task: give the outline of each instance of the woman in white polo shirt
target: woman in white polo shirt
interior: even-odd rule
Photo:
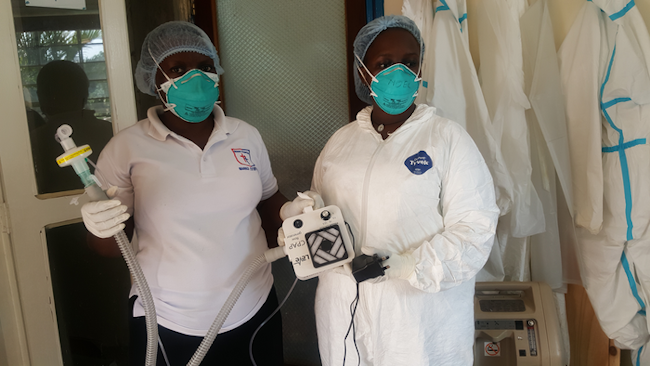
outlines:
[[[160,96],[162,105],[149,109],[147,118],[115,135],[99,156],[97,173],[111,188],[108,192],[112,200],[85,204],[82,210],[85,225],[91,233],[89,242],[100,254],[119,256],[119,249],[111,236],[124,228],[129,236],[137,231],[139,246],[136,257],[142,268],[154,299],[161,341],[171,364],[186,364],[194,353],[226,299],[249,263],[268,249],[263,226],[274,235],[281,224],[278,212],[285,199],[279,192],[266,149],[258,130],[243,121],[226,116],[217,104],[219,74],[223,73],[216,51],[207,35],[197,27],[187,22],[168,22],[153,30],[145,37],[135,76],[138,87],[143,93]],[[277,306],[270,264],[254,275],[230,314],[202,364],[249,365],[248,344],[253,332]],[[281,320],[278,312],[258,333],[254,347],[255,360],[260,365],[283,365]],[[144,311],[135,286],[130,290],[133,309],[131,328],[131,365],[144,364],[146,341]],[[158,364],[163,366],[164,360],[159,350]]]

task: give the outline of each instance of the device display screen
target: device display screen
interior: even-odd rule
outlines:
[[[524,330],[524,322],[521,320],[475,320],[475,329],[478,330]]]
[[[523,300],[479,300],[480,308],[482,312],[524,312],[526,309],[525,304]]]

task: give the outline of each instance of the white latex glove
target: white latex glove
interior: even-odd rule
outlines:
[[[348,276],[353,282],[357,282],[352,274],[351,265],[348,263],[345,264],[334,268],[330,271]]]
[[[388,255],[389,258],[383,262],[384,267],[390,267],[385,270],[385,276],[389,279],[397,278],[402,279],[407,279],[414,272],[415,268],[415,261],[412,255],[408,254],[399,254],[393,253]]]
[[[277,241],[278,245],[281,246],[285,246],[285,235],[284,231],[282,227],[281,226],[278,230]]]
[[[298,195],[293,201],[289,201],[285,203],[282,207],[280,211],[280,216],[283,221],[288,218],[296,216],[302,214],[305,208],[310,207],[315,210],[324,207],[324,203],[322,197],[318,193],[311,191],[305,191],[304,193],[298,192],[297,195]]]
[[[404,254],[400,254],[389,252],[382,253],[377,251],[371,247],[363,247],[362,252],[367,255],[371,256],[376,253],[380,257],[388,257],[386,260],[382,261],[382,265],[386,267],[384,276],[380,276],[363,282],[375,283],[382,282],[389,279],[407,279],[415,271],[415,260],[412,255],[406,253]]]
[[[82,206],[81,211],[84,224],[88,231],[100,238],[107,238],[111,237],[120,231],[124,229],[125,225],[124,223],[130,216],[127,212],[127,206],[121,204],[119,200],[112,199],[115,195],[117,191],[117,186],[112,186],[105,192],[110,200],[105,200],[87,203]]]

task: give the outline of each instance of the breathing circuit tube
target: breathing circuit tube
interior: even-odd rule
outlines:
[[[273,262],[278,259],[283,258],[286,254],[283,247],[278,247],[268,250],[262,255],[256,258],[246,269],[243,275],[242,275],[221,309],[195,353],[186,366],[198,366],[201,362],[210,348],[223,324],[254,273],[260,269],[264,264]]]
[[[157,357],[158,337],[157,318],[153,299],[149,288],[143,273],[136,259],[128,239],[123,230],[114,235],[114,236],[123,257],[133,278],[139,293],[141,295],[145,316],[147,335],[147,343],[145,363],[146,366],[155,366]],[[68,166],[72,165],[75,171],[84,184],[86,192],[92,201],[97,201],[109,199],[106,194],[99,185],[95,177],[91,174],[85,158],[93,152],[87,144],[78,148],[70,136],[72,133],[72,129],[69,125],[65,124],[57,129],[56,138],[66,152],[59,156],[56,161],[60,167]]]
[[[145,363],[146,366],[155,366],[156,362],[158,342],[158,331],[157,318],[153,299],[147,282],[140,266],[136,259],[129,241],[123,230],[113,236],[116,241],[123,257],[138,289],[138,293],[142,296],[142,302],[145,314],[145,320],[147,335],[147,343]],[[104,200],[108,199],[105,193],[97,184],[84,188],[93,201]]]

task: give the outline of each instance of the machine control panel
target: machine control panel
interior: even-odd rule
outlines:
[[[557,366],[566,364],[562,346],[562,340],[553,292],[547,284],[534,282],[477,282],[474,302],[475,318],[475,345],[474,350],[475,366]]]

